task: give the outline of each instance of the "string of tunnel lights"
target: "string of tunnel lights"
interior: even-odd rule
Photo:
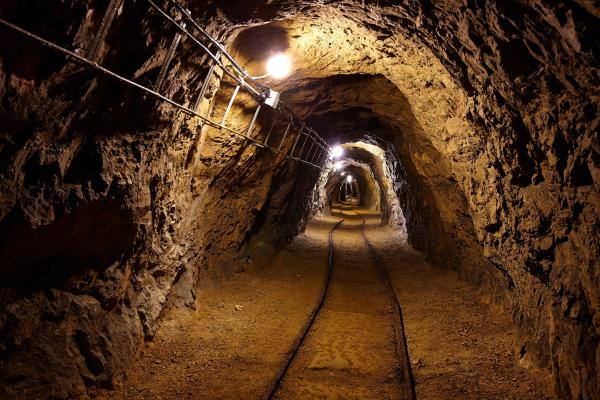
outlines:
[[[333,170],[334,172],[343,168],[344,161],[340,160],[337,159],[339,159],[343,156],[344,152],[343,146],[337,145],[332,148],[330,156],[331,161],[332,160],[338,160],[334,162],[333,166]]]
[[[347,160],[339,160],[344,155],[344,151],[343,146],[337,145],[332,148],[330,158],[336,160],[333,165],[333,171],[335,172],[343,168]],[[354,178],[351,174],[348,174],[345,179],[346,182],[351,183],[353,182]],[[346,175],[346,171],[341,171],[340,173],[341,177]]]
[[[176,33],[166,54],[154,85],[149,87],[146,82],[136,82],[99,64],[101,48],[115,19],[119,18],[124,19],[124,0],[110,0],[98,29],[92,41],[82,48],[71,50],[48,40],[37,34],[22,28],[0,17],[0,25],[10,29],[51,49],[65,55],[67,60],[110,77],[175,107],[187,114],[199,118],[208,126],[241,138],[249,143],[261,148],[265,148],[275,153],[285,152],[285,157],[321,169],[327,165],[326,161],[334,152],[323,138],[298,118],[293,111],[280,101],[280,93],[256,81],[265,78],[283,79],[291,73],[292,67],[291,60],[284,54],[276,54],[266,62],[267,74],[253,77],[229,54],[225,48],[202,28],[192,17],[191,12],[176,0],[165,0],[171,7],[166,10],[151,0],[145,0],[151,7],[144,13],[140,13],[143,19],[152,10],[175,28]],[[208,73],[200,85],[195,101],[190,100],[197,93],[191,93],[189,102],[170,97],[161,92],[179,44],[183,38],[187,39],[208,57],[202,66],[208,68]],[[215,76],[220,83],[226,78],[231,79],[236,86],[220,121],[200,113],[201,105]],[[248,127],[239,131],[227,125],[227,119],[240,90],[246,91],[256,102],[257,106]],[[254,129],[263,105],[268,106],[276,112],[264,140],[253,135]],[[272,134],[280,130],[279,143],[270,143],[278,136]],[[212,94],[214,99],[223,85],[219,84]],[[141,2],[135,2],[128,7],[140,7]],[[185,98],[188,91],[193,89],[186,89],[185,93],[178,96]],[[287,145],[293,141],[291,148]],[[220,76],[218,70],[223,72]]]
[[[332,147],[331,152],[330,159],[335,161],[332,168],[333,172],[340,171],[340,176],[344,177],[341,184],[340,190],[344,192],[347,198],[348,194],[348,188],[350,188],[351,196],[354,196],[355,190],[353,184],[356,180],[352,174],[346,174],[346,171],[343,171],[344,165],[346,164],[346,160],[341,159],[344,154],[344,148],[339,145]]]

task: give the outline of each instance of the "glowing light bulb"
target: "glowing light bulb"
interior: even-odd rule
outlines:
[[[341,176],[343,176],[347,173],[344,171],[342,173],[341,171]]]
[[[334,158],[338,158],[342,156],[344,152],[344,149],[340,146],[338,145],[333,148],[331,152],[331,156]]]
[[[288,56],[284,54],[277,54],[269,59],[267,63],[267,70],[269,75],[277,79],[281,79],[286,77],[290,74],[291,70],[291,62]]]
[[[350,175],[348,175],[346,179],[348,183],[351,183],[353,179],[354,178]]]
[[[336,170],[341,169],[343,165],[342,161],[339,161],[334,164],[334,170]]]

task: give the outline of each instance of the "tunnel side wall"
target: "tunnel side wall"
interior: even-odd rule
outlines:
[[[144,342],[153,338],[159,322],[170,307],[195,308],[195,286],[200,279],[223,279],[269,258],[277,248],[303,229],[308,207],[307,197],[317,178],[317,172],[211,128],[114,81],[68,63],[62,57],[2,28],[0,48],[0,176],[0,254],[4,260],[0,269],[0,398],[80,398],[90,386],[110,387],[118,383]],[[170,44],[170,30],[146,9],[127,6],[118,15],[100,52],[100,63],[152,87]],[[89,42],[99,26],[107,3],[99,1],[49,2],[4,2],[0,8],[3,17],[68,47],[80,48]],[[178,96],[188,104],[207,68],[197,68],[206,61],[183,40],[162,90],[169,96]],[[247,97],[240,95],[240,105],[231,110],[231,127],[248,123],[253,111]],[[223,29],[227,24],[208,11],[206,29],[223,40],[231,33]],[[228,99],[210,96],[201,103],[202,112],[221,113]],[[258,119],[259,133],[267,121]]]
[[[456,151],[453,167],[459,186],[465,195],[477,238],[483,246],[483,253],[501,274],[517,330],[517,353],[523,366],[532,364],[551,367],[559,398],[596,398],[600,390],[600,348],[598,339],[600,331],[599,204],[599,183],[600,160],[591,143],[597,141],[598,111],[598,76],[594,71],[598,58],[598,9],[576,2],[513,4],[497,1],[476,10],[468,6],[457,6],[456,10],[422,7],[417,30],[431,32],[425,40],[469,94],[465,116],[476,129],[482,143],[474,153]],[[447,44],[456,40],[462,44],[455,51]],[[440,23],[444,32],[456,32],[440,38]]]

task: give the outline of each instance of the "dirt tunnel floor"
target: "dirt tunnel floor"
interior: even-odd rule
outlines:
[[[334,263],[329,290],[324,306],[286,376],[276,399],[349,399],[353,398],[370,399],[407,399],[407,393],[402,393],[398,382],[397,361],[395,356],[394,333],[391,326],[392,310],[389,306],[384,286],[376,266],[360,233],[361,220],[353,213],[343,212],[344,223],[334,232],[333,239],[335,244]]]
[[[176,311],[162,325],[154,341],[147,345],[121,387],[113,391],[103,391],[94,397],[102,399],[257,399],[261,397],[317,300],[323,281],[327,259],[327,234],[336,221],[343,217],[346,221],[335,234],[336,258],[330,292],[323,310],[288,373],[276,398],[287,399],[332,398],[339,399],[396,399],[401,395],[396,384],[394,350],[386,303],[358,227],[366,213],[356,210],[312,221],[307,230],[277,256],[272,265],[261,270],[242,272],[229,281],[198,288],[198,312]],[[392,229],[380,227],[372,216],[365,231],[390,272],[403,309],[408,346],[419,399],[537,399],[552,398],[550,376],[544,371],[517,368],[513,352],[513,335],[509,317],[495,308],[478,301],[476,291],[460,281],[455,273],[442,271],[426,264],[421,255],[405,245],[399,245],[400,237]]]

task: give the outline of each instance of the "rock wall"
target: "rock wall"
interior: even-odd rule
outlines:
[[[255,264],[301,230],[309,213],[307,197],[317,177],[317,172],[210,127],[126,86],[67,62],[63,57],[1,27],[0,60],[0,255],[4,260],[0,269],[0,398],[72,398],[85,396],[88,386],[111,386],[118,383],[144,341],[152,338],[160,320],[169,307],[195,307],[195,283],[200,279],[221,279]],[[174,32],[149,11],[146,2],[124,2],[99,53],[99,63],[151,87],[155,81]],[[1,16],[78,52],[85,51],[100,23],[107,3],[102,1],[14,2],[4,2],[0,8]],[[162,90],[188,104],[206,70],[202,56],[184,39]],[[234,127],[248,123],[253,111],[242,94],[228,121]],[[201,106],[203,112],[218,113],[224,108],[224,91],[211,90]],[[205,28],[223,40],[231,34],[209,8]],[[260,118],[256,135],[264,135],[268,116]]]
[[[597,133],[598,78],[596,68],[598,57],[598,11],[589,4],[564,3],[551,4],[538,1],[509,5],[497,1],[475,10],[468,2],[454,12],[446,8],[423,8],[415,28],[436,33],[425,40],[463,87],[470,98],[465,116],[483,140],[483,148],[465,160],[474,164],[468,168],[459,157],[455,174],[468,200],[477,237],[484,247],[484,254],[496,265],[505,270],[519,338],[521,361],[551,366],[555,378],[557,395],[561,398],[596,398],[600,390],[599,342],[600,318],[598,311],[600,296],[598,213],[599,207]],[[453,40],[456,46],[443,46]]]

